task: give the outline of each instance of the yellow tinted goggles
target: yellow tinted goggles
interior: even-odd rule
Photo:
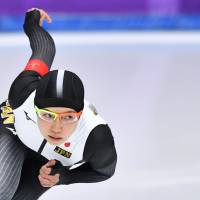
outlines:
[[[57,113],[44,109],[40,109],[36,106],[35,105],[35,110],[37,114],[41,119],[46,121],[50,123],[54,122],[58,117],[59,119],[63,124],[67,124],[77,122],[80,117],[82,113],[82,111],[78,112],[79,113],[71,111],[69,112],[61,113]]]

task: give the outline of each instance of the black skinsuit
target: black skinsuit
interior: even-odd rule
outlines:
[[[16,135],[12,135],[15,131],[14,118],[12,110],[16,109],[22,105],[33,91],[37,88],[37,84],[43,74],[41,68],[50,70],[55,54],[55,46],[52,38],[49,33],[39,26],[40,13],[36,9],[26,14],[24,29],[30,41],[32,51],[32,55],[25,70],[20,73],[11,86],[7,103],[5,102],[1,103],[0,134],[0,147],[5,153],[0,154],[0,161],[12,167],[12,170],[8,170],[9,168],[3,165],[2,170],[0,166],[0,180],[5,178],[7,185],[5,186],[0,184],[0,200],[7,200],[11,199],[16,200],[35,200],[48,189],[41,186],[38,179],[39,171],[42,165],[46,164],[48,160],[37,152],[36,152],[23,145]],[[58,184],[89,183],[103,181],[109,178],[114,174],[117,160],[117,156],[113,137],[109,127],[107,124],[100,124],[92,130],[87,139],[83,152],[82,151],[84,164],[72,170],[58,162],[52,172],[60,173],[60,181]],[[11,147],[13,152],[10,156],[7,150],[7,146]],[[6,147],[5,151],[2,147]],[[15,163],[18,168],[15,168]],[[8,179],[9,176],[13,178]],[[14,188],[12,184],[16,185]],[[5,109],[8,109],[6,113]]]

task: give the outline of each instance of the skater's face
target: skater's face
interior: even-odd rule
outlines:
[[[82,112],[78,113],[74,110],[70,108],[62,107],[47,107],[49,108],[41,109],[37,109],[38,123],[39,128],[41,133],[47,141],[51,144],[55,145],[59,145],[61,144],[69,138],[72,134],[77,126],[78,122],[79,119]]]

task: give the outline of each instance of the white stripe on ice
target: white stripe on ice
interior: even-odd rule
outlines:
[[[119,45],[146,44],[144,45],[155,44],[164,44],[166,45],[173,44],[186,45],[184,44],[196,45],[200,45],[200,39],[199,35],[200,35],[198,31],[192,32],[183,32],[179,31],[175,32],[148,32],[131,31],[127,32],[69,32],[50,32],[55,41],[56,45]],[[24,33],[0,33],[0,46],[25,46],[29,47],[29,42],[27,38]]]

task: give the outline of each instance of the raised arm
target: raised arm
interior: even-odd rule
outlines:
[[[51,18],[49,16],[44,10],[40,9],[34,9],[27,12],[25,18],[24,26],[24,31],[28,37],[30,42],[30,45],[32,50],[32,54],[26,67],[25,70],[32,70],[37,72],[42,76],[48,72],[48,71],[51,67],[55,54],[55,45],[53,40],[49,33],[42,27],[42,23],[45,18],[49,23],[51,22]]]
[[[25,68],[17,77],[12,84],[10,89],[8,98],[9,102],[13,109],[14,109],[20,106],[32,92],[36,89],[38,81],[39,81],[41,76],[43,76],[48,72],[51,67],[55,54],[55,46],[54,41],[48,32],[42,27],[42,23],[45,19],[49,22],[51,22],[51,19],[47,13],[41,9],[32,9],[27,11],[25,18],[24,26],[24,30],[26,34],[29,39],[31,48],[32,50],[32,54]]]

